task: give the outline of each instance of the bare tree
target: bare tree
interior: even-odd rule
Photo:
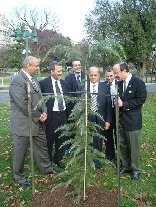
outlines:
[[[52,32],[49,33],[49,37],[45,37],[48,38],[55,32],[59,32],[59,26],[60,28],[59,22],[60,20],[58,16],[53,12],[52,11],[51,7],[46,7],[41,11],[37,10],[36,8],[32,8],[26,5],[21,6],[23,7],[15,7],[12,11],[10,19],[10,29],[14,37],[15,36],[16,38],[16,31],[18,28],[23,31],[27,30],[32,33],[36,31],[38,35],[47,29]],[[39,58],[40,56],[40,48],[41,50],[43,44],[45,44],[45,43],[44,39],[43,41],[38,41],[38,42],[34,49],[34,47],[32,47],[32,55],[33,55]],[[29,41],[31,43],[33,38],[30,38]],[[29,44],[30,46],[31,48],[31,44]]]
[[[32,30],[32,32],[36,30],[38,30],[42,31],[45,29],[49,29],[54,31],[58,31],[60,18],[54,13],[52,11],[51,7],[46,7],[41,11],[39,11],[35,8],[31,8],[26,5],[24,5],[20,8],[21,7],[15,7],[12,11],[11,17],[10,19],[12,28],[14,28],[20,25],[25,25],[26,28]]]

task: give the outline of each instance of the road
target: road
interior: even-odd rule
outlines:
[[[9,102],[9,94],[8,90],[0,90],[0,103]],[[156,83],[146,83],[146,86],[147,92],[156,92]]]

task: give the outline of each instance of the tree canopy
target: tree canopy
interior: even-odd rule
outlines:
[[[156,4],[156,0],[124,0],[118,1],[100,0],[96,0],[96,5],[93,11],[91,11],[89,15],[86,16],[85,25],[87,31],[88,37],[90,41],[99,41],[104,40],[109,37],[110,37],[118,41],[123,47],[127,57],[127,61],[135,64],[141,76],[144,73],[145,67],[150,61],[151,55],[155,48],[156,38]]]

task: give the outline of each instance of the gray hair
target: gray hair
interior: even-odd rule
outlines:
[[[55,69],[55,66],[62,66],[62,63],[60,62],[54,61],[50,63],[48,67],[48,71],[51,71],[51,69],[54,73]]]

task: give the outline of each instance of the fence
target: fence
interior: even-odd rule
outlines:
[[[156,83],[156,74],[148,74],[143,77],[140,78],[146,83]],[[12,78],[9,79],[8,77],[7,79],[2,77],[0,77],[0,86],[3,87],[9,87],[11,79]],[[45,79],[44,78],[44,77],[40,77],[39,80]],[[100,78],[102,82],[103,80],[104,82],[103,77]]]
[[[140,78],[146,83],[156,83],[156,74],[148,74],[143,77]]]

